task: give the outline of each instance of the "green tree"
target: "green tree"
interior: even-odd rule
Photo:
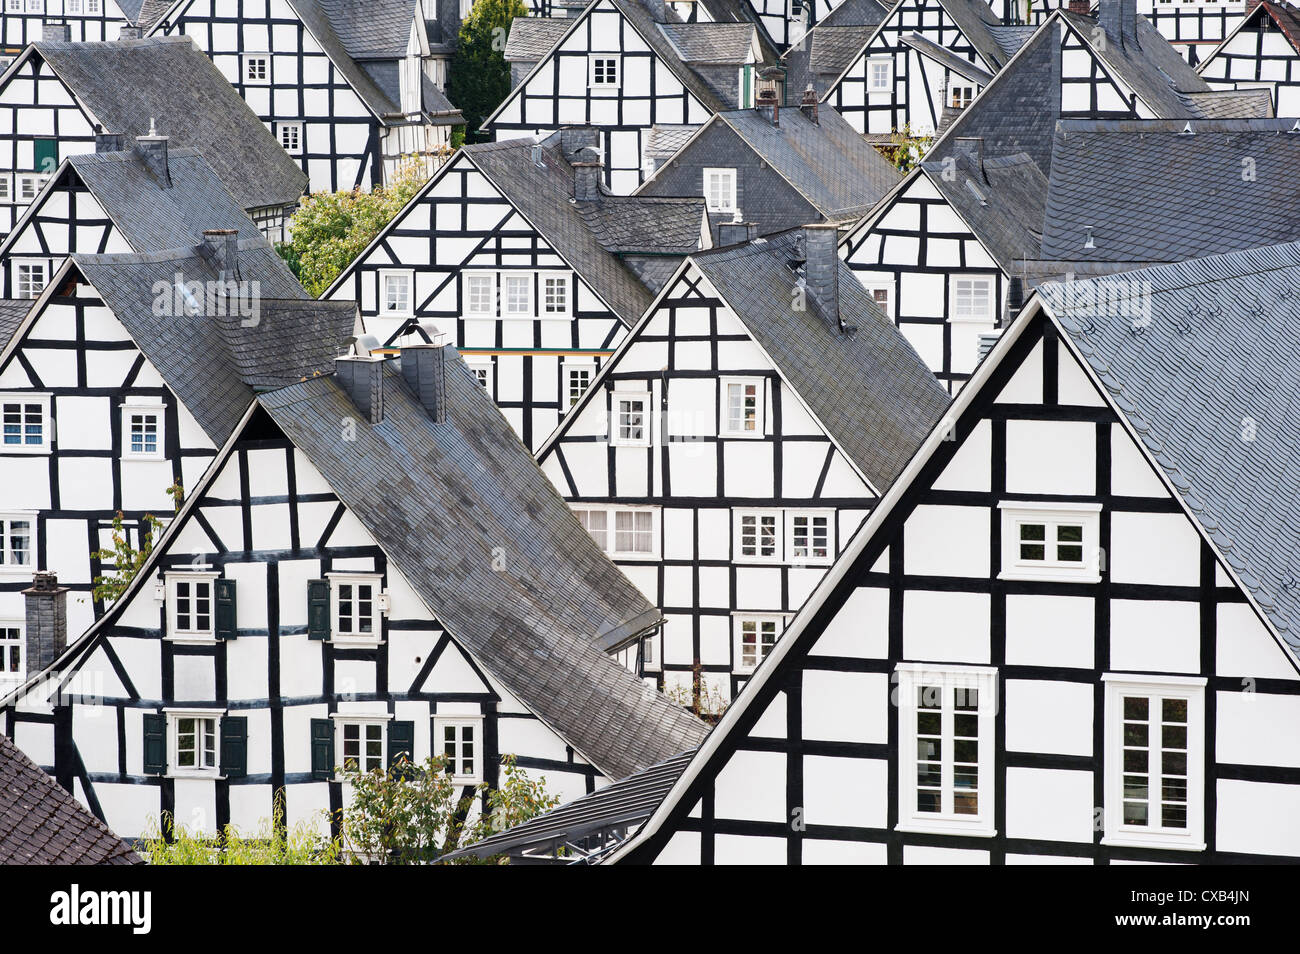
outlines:
[[[291,241],[277,246],[278,251],[310,294],[319,297],[348,265],[413,197],[425,182],[422,167],[412,162],[402,167],[387,185],[366,192],[356,189],[347,192],[315,193],[303,200],[290,221]]]
[[[352,789],[351,805],[342,812],[341,836],[344,847],[354,860],[385,864],[423,864],[554,808],[560,800],[546,791],[545,778],[534,780],[517,767],[514,756],[506,755],[501,758],[502,783],[495,791],[482,782],[465,795],[446,771],[446,756],[429,757],[418,769],[404,760],[384,771],[346,773]],[[505,863],[503,856],[486,859],[467,859],[458,863]],[[487,806],[471,818],[475,804]]]
[[[905,174],[922,162],[928,150],[935,140],[935,136],[913,134],[909,122],[900,130],[896,130],[891,134],[889,142],[878,147],[888,160],[894,164],[899,171]]]
[[[152,514],[146,514],[141,524],[141,543],[139,548],[132,547],[125,529],[123,512],[118,511],[113,518],[111,536],[112,546],[92,552],[92,558],[112,564],[114,568],[114,573],[94,577],[92,584],[92,598],[112,603],[123,593],[150,555],[155,541],[162,533],[165,524]],[[183,501],[183,488],[178,481],[165,491],[173,500],[174,509],[178,512]]]
[[[528,12],[521,0],[476,0],[461,26],[457,47],[450,66],[447,85],[447,96],[461,111],[465,119],[464,136],[471,141],[487,138],[478,131],[482,123],[505,99],[511,88],[510,69],[503,56],[509,29],[514,18],[526,16]]]
[[[163,813],[161,827],[154,818],[136,850],[152,865],[326,865],[339,863],[341,850],[338,839],[324,838],[304,822],[289,831],[284,824],[283,793],[274,798],[272,818],[263,820],[257,831],[251,835],[244,835],[228,824],[218,838],[209,838],[195,835],[182,826],[176,826],[170,813]]]

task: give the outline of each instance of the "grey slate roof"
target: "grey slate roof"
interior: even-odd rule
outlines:
[[[705,204],[703,199],[620,196],[597,202],[581,202],[577,207],[587,227],[606,250],[620,254],[659,254],[683,256],[699,249],[704,226]]]
[[[144,0],[140,4],[137,14],[131,18],[133,24],[140,27],[143,33],[147,33],[154,27],[168,10],[175,4],[176,0]]]
[[[521,854],[530,850],[544,851],[576,842],[602,829],[637,826],[652,814],[694,757],[695,750],[691,749],[527,821],[444,857],[448,860],[472,856],[483,858],[504,854]]]
[[[888,8],[875,0],[844,0],[810,29],[801,42],[794,44],[782,54],[782,64],[786,69],[786,101],[796,105],[804,91],[810,83],[819,97],[823,96],[831,83],[854,61],[886,14]]]
[[[738,66],[746,61],[754,47],[756,38],[756,26],[748,23],[698,23],[669,23],[659,24],[659,28],[679,54],[682,61],[688,64],[726,64]]]
[[[255,324],[243,329],[237,317],[225,319],[204,314],[154,312],[155,282],[173,288],[177,273],[186,282],[215,282],[218,273],[211,261],[194,246],[144,254],[74,255],[71,259],[202,428],[218,446],[229,436],[252,400],[255,388],[283,385],[317,371],[328,371],[357,325],[354,302],[321,302],[309,298],[276,254],[260,235],[240,242],[240,273],[243,281],[260,283]]]
[[[572,25],[572,21],[566,18],[521,16],[515,18],[510,25],[504,56],[507,61],[537,62],[553,47]]]
[[[703,723],[644,684],[601,648],[626,642],[658,624],[661,615],[596,546],[452,347],[445,345],[447,421],[435,424],[390,361],[384,369],[384,418],[378,425],[360,424],[353,442],[338,441],[338,421],[358,413],[333,374],[260,395],[260,404],[325,477],[334,492],[372,534],[439,621],[509,690],[608,776],[622,777],[700,743],[708,728]],[[505,548],[504,569],[494,569],[494,549]]]
[[[32,300],[14,299],[0,299],[0,351],[6,345],[30,310],[33,304]]]
[[[992,74],[973,63],[917,33],[901,37],[902,43],[959,75],[982,86],[988,85],[992,78]]]
[[[0,865],[126,865],[142,863],[142,859],[124,842],[22,752],[8,737],[0,733]]]
[[[1295,120],[1260,119],[1227,121],[1062,121],[1057,127],[1042,240],[1042,258],[1091,262],[1166,262],[1300,239],[1300,134],[1290,132]],[[1251,159],[1253,178],[1245,177],[1244,157]],[[1087,228],[1092,230],[1094,248],[1086,250]]]
[[[695,254],[692,258],[839,445],[878,490],[887,488],[947,408],[949,399],[926,364],[870,296],[844,261],[839,262],[839,316],[857,331],[846,335],[817,305],[800,312],[790,308],[798,277],[790,262],[800,257],[801,230],[795,229],[753,242]]]
[[[700,127],[696,125],[654,125],[647,136],[644,151],[647,158],[658,160],[668,159],[680,150]]]
[[[999,67],[1005,64],[1014,52],[1008,52],[1004,46],[1008,41],[1008,33],[1001,31],[1002,23],[986,0],[939,0],[941,6],[955,22],[963,34],[985,62],[994,67]],[[993,30],[1000,30],[996,35]]]
[[[159,134],[169,136],[171,146],[198,148],[243,209],[296,204],[309,179],[206,55],[186,36],[104,42],[37,42],[33,47],[85,107],[93,120],[102,124],[106,132],[124,136],[127,142],[148,133],[154,120]]]
[[[333,29],[349,55],[355,59],[402,59],[405,55],[415,17],[416,0],[314,0],[326,14]]]
[[[727,124],[771,167],[788,180],[793,187],[829,221],[841,221],[858,218],[872,207],[897,184],[902,175],[869,144],[833,108],[823,105],[818,108],[818,122],[814,123],[798,107],[780,110],[779,125],[774,127],[761,109],[722,111],[713,121]]]
[[[1104,286],[1118,306],[1102,314],[1086,303],[1100,280],[1041,286],[1038,293],[1105,387],[1227,564],[1236,572],[1296,656],[1300,658],[1300,492],[1296,476],[1300,471],[1300,325],[1295,311],[1300,284],[1300,244],[1292,243],[1132,271]],[[1253,440],[1242,440],[1246,420],[1253,423]]]

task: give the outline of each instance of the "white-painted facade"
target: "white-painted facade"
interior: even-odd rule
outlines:
[[[0,67],[9,65],[4,61],[12,58],[28,44],[43,39],[46,25],[66,25],[71,41],[100,41],[117,39],[120,29],[127,24],[127,19],[116,0],[3,0],[0,4]]]
[[[1247,89],[1264,87],[1272,91],[1275,115],[1281,117],[1300,116],[1300,56],[1293,42],[1272,19],[1262,7],[1251,16],[1243,17],[1236,28],[1198,65],[1198,72],[1211,87],[1217,89]]]

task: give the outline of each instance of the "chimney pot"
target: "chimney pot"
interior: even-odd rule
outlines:
[[[223,282],[236,282],[240,279],[238,241],[238,229],[215,229],[203,231],[203,240],[211,255],[218,270],[218,281]]]
[[[376,356],[344,355],[335,358],[335,373],[339,383],[356,407],[371,425],[380,423],[383,418],[383,358]]]
[[[27,676],[46,670],[67,647],[67,621],[66,604],[68,588],[59,586],[56,573],[37,570],[33,575],[32,586],[23,592],[25,603],[26,631],[25,635]]]
[[[434,421],[441,424],[446,418],[446,368],[445,346],[433,344],[406,345],[401,349],[400,364],[403,377]]]
[[[769,120],[774,127],[779,127],[779,103],[775,87],[768,86],[759,90],[756,102],[757,107]]]
[[[842,331],[848,331],[839,312],[839,301],[838,284],[839,276],[838,229],[833,225],[817,224],[802,227],[802,237],[804,248],[804,276],[805,284],[827,317]]]
[[[1068,7],[1069,12],[1078,15],[1086,16],[1090,14],[1091,10],[1091,5],[1090,0],[1069,0]]]
[[[816,92],[810,82],[803,94],[800,109],[809,120],[815,124],[818,124],[818,104]]]
[[[64,23],[44,23],[42,29],[42,40],[45,42],[71,42],[71,28],[70,23]]]

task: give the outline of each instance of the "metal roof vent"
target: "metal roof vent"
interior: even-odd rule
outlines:
[[[1190,121],[1188,121],[1183,129],[1178,135],[1185,136],[1190,136],[1195,135],[1191,125]]]
[[[542,167],[543,165],[543,146],[539,143],[534,143],[531,148],[531,160],[535,166]]]
[[[1300,134],[1300,120],[1297,120],[1293,127],[1289,130],[1289,134]]]
[[[978,188],[972,180],[967,179],[965,183],[966,187],[974,196],[982,207],[986,207],[988,204],[987,199],[983,192]]]
[[[1086,234],[1085,241],[1083,248],[1085,250],[1094,250],[1096,246],[1093,235],[1093,226],[1083,226]]]

